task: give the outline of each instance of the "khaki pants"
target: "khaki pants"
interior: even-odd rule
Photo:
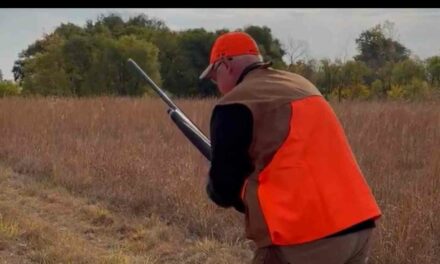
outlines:
[[[255,264],[363,264],[367,263],[369,251],[371,244],[371,237],[373,229],[366,229],[360,231],[348,234],[319,240],[303,244],[292,246],[272,246],[257,249],[252,263]]]

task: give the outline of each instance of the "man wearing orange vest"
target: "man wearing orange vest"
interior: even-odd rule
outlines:
[[[219,36],[212,47],[209,65],[199,78],[212,80],[223,95],[214,108],[211,119],[212,160],[207,187],[208,196],[220,207],[233,207],[240,212],[245,213],[247,237],[255,242],[258,248],[255,253],[253,263],[329,264],[366,263],[375,221],[382,214],[369,187],[363,176],[352,152],[341,125],[331,107],[314,85],[300,75],[273,69],[263,61],[256,42],[247,34],[242,32],[231,32]]]

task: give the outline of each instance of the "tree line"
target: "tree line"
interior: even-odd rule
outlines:
[[[216,87],[208,80],[201,81],[197,78],[209,61],[210,48],[217,36],[229,30],[208,31],[202,28],[174,31],[168,28],[163,21],[143,15],[138,15],[125,20],[116,14],[100,15],[95,21],[90,20],[82,27],[69,23],[58,26],[53,32],[34,42],[21,52],[12,69],[15,82],[2,80],[0,72],[0,96],[10,95],[83,96],[115,95],[120,96],[140,96],[151,94],[151,90],[127,64],[127,59],[132,58],[161,86],[170,94],[177,97],[204,97],[217,95]],[[291,42],[284,44],[272,35],[269,27],[252,25],[238,29],[251,35],[257,42],[265,60],[272,60],[274,68],[286,70],[303,75],[314,83],[326,97],[342,99],[399,98],[411,99],[432,97],[440,92],[440,56],[434,56],[422,61],[410,53],[411,51],[394,38],[394,24],[387,22],[375,26],[362,32],[356,40],[358,54],[346,61],[323,59],[307,59],[304,42]]]

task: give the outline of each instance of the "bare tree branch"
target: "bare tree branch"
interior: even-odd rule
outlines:
[[[290,37],[289,37],[286,44],[282,46],[284,46],[284,50],[285,50],[288,62],[289,65],[293,65],[297,60],[305,58],[308,55],[309,51],[309,45],[307,41],[303,40],[296,40]]]

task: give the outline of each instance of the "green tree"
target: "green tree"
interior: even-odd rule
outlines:
[[[93,44],[88,36],[80,36],[76,35],[78,36],[73,36],[63,44],[62,49],[62,53],[64,61],[66,74],[68,74],[73,90],[72,94],[79,96],[89,95],[93,93],[90,89],[86,90],[84,83],[87,72],[90,68],[94,58],[93,55],[94,49]]]
[[[365,82],[365,78],[371,74],[369,69],[366,64],[360,61],[356,61],[350,60],[345,63],[342,67],[342,77],[341,75],[343,85],[355,85],[364,84]]]
[[[396,63],[393,68],[391,76],[392,82],[395,84],[403,85],[404,84],[408,84],[414,79],[425,80],[426,75],[425,74],[425,70],[423,65],[411,59],[406,59],[406,60]]]
[[[253,37],[257,43],[261,52],[263,56],[264,60],[269,61],[269,60],[273,62],[274,67],[284,69],[286,69],[286,65],[282,58],[285,54],[285,53],[279,40],[273,37],[271,29],[266,26],[261,27],[259,26],[248,26],[242,30],[247,33]]]
[[[342,64],[340,61],[336,61],[333,63],[328,59],[321,59],[320,64],[317,76],[317,80],[316,85],[324,95],[334,94],[340,86],[341,88],[342,80],[341,76],[342,70]]]
[[[369,90],[365,83],[365,80],[371,73],[370,69],[366,65],[366,64],[360,61],[348,61],[342,65],[340,79],[341,77],[341,83],[339,87],[337,92],[339,101],[342,98],[368,98],[370,95],[370,88]]]
[[[64,40],[57,35],[52,35],[47,37],[47,38],[43,45],[43,50],[46,52],[39,52],[28,59],[23,69],[24,74],[23,83],[23,93],[27,94],[31,93],[45,95],[58,95],[60,96],[72,94],[72,90],[70,85],[69,78],[64,69],[61,47]]]
[[[107,15],[100,15],[97,22],[96,21],[95,27],[98,27],[103,26],[108,29],[112,36],[117,37],[121,36],[123,33],[125,26],[125,24],[122,18],[118,15],[114,13],[111,13]]]
[[[426,67],[429,83],[432,85],[430,86],[434,86],[440,89],[440,56],[435,56],[428,58],[426,61]]]
[[[20,94],[21,90],[19,86],[15,83],[11,81],[5,80],[0,80],[0,97],[11,96],[15,96]]]
[[[391,78],[392,83],[391,90],[387,93],[391,97],[397,98],[414,99],[422,99],[428,97],[430,94],[431,90],[426,80],[426,73],[425,68],[422,62],[411,59],[406,60],[402,61],[395,64],[392,71]]]
[[[205,94],[213,94],[215,91],[215,86],[209,82],[204,82],[200,83],[198,77],[203,70],[208,65],[210,52],[211,47],[215,39],[216,35],[203,29],[192,29],[177,33],[175,42],[168,42],[166,49],[169,53],[162,54],[164,58],[161,71],[164,79],[164,87],[173,94],[179,96],[185,96],[189,95],[194,96],[204,91]]]
[[[310,60],[306,61],[302,60],[298,60],[294,63],[289,65],[288,71],[298,74],[304,77],[309,80],[313,83],[316,84],[318,78],[317,74],[317,70],[318,66],[316,60]]]
[[[409,56],[410,52],[407,48],[397,41],[391,38],[386,36],[384,30],[383,26],[379,24],[372,28],[362,32],[356,40],[357,48],[360,54],[354,57],[356,61],[362,61],[367,64],[367,66],[373,69],[378,69],[384,66],[386,62],[398,62],[407,59]]]
[[[131,58],[135,60],[141,68],[148,72],[150,77],[159,85],[161,85],[161,80],[159,68],[160,68],[158,57],[159,50],[153,43],[141,40],[132,35],[121,37],[116,43],[116,47],[120,55],[118,64],[120,68],[117,71],[117,81],[118,85],[116,87],[118,95],[132,95],[139,96],[144,94],[147,88],[145,82],[138,77],[133,75],[132,69],[128,68],[127,58]]]
[[[58,35],[63,38],[66,39],[70,39],[71,37],[78,36],[82,36],[86,35],[86,33],[84,29],[78,26],[71,23],[68,23],[66,24],[63,23],[55,29],[54,34]]]
[[[24,68],[27,61],[31,59],[35,54],[45,52],[44,46],[48,46],[47,41],[49,40],[49,36],[47,35],[46,34],[42,40],[38,40],[31,44],[26,49],[19,53],[19,57],[14,63],[13,70],[14,80],[19,82],[20,83],[21,83],[25,76],[24,72]]]
[[[84,28],[71,24],[62,24],[52,33],[37,41],[21,52],[13,70],[16,80],[23,84],[24,93],[33,93],[45,95],[66,95],[81,96],[106,94],[123,95],[142,95],[146,89],[145,82],[141,82],[137,74],[127,68],[127,59],[130,57],[136,60],[156,81],[160,83],[158,55],[158,49],[151,41],[153,28],[163,28],[159,22],[151,22],[145,17],[139,16],[125,22],[117,15],[111,14],[107,16],[102,16],[94,23],[89,20]],[[133,27],[138,27],[134,31]]]

